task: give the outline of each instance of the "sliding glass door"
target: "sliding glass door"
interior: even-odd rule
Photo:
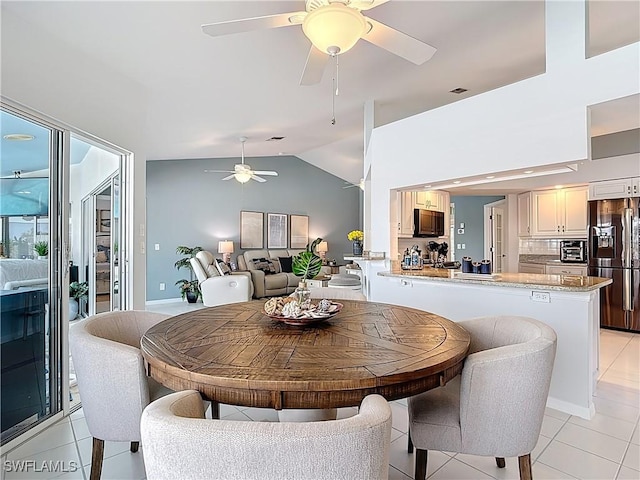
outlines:
[[[61,318],[62,314],[60,289],[67,271],[63,259],[65,226],[61,219],[62,178],[64,161],[63,154],[63,132],[50,125],[7,108],[0,111],[1,118],[2,142],[0,172],[0,311],[1,370],[0,375],[0,408],[2,444],[6,443],[48,418],[57,415],[63,408],[62,396],[61,333]]]

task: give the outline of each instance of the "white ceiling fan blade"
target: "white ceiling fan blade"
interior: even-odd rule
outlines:
[[[251,178],[256,181],[262,183],[266,182],[266,180],[262,178],[257,176],[254,174],[252,174]]]
[[[348,3],[350,7],[363,11],[369,10],[388,2],[390,0],[352,0]]]
[[[307,12],[293,12],[266,16],[250,18],[207,24],[201,26],[203,32],[211,36],[221,36],[257,30],[284,27],[301,23]]]
[[[235,177],[235,173],[233,174],[232,174],[226,177],[222,178],[223,182],[225,180],[229,180],[234,178]]]
[[[321,51],[312,45],[310,49],[304,69],[300,81],[300,85],[313,85],[319,83],[321,80],[327,63],[329,59],[329,55]]]
[[[408,60],[417,65],[421,65],[432,57],[437,50],[432,46],[368,17],[366,19],[373,28],[361,38],[388,51]]]
[[[230,171],[214,170],[204,170],[205,173],[234,173],[234,171]]]
[[[274,171],[253,171],[253,175],[254,174],[269,176],[278,176],[278,173]]]

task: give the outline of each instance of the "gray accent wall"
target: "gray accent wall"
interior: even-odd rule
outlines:
[[[146,242],[147,301],[176,298],[180,296],[176,281],[189,276],[186,270],[177,271],[173,264],[181,257],[175,253],[177,245],[200,246],[221,258],[217,251],[218,240],[230,240],[234,241],[233,261],[240,252],[240,210],[271,213],[309,215],[309,240],[321,237],[329,243],[328,259],[334,258],[344,265],[343,254],[351,252],[352,247],[346,236],[352,229],[362,229],[361,210],[361,190],[357,187],[344,189],[345,181],[293,156],[244,158],[254,170],[276,170],[278,177],[264,177],[268,182],[259,183],[252,180],[243,185],[234,180],[221,181],[228,173],[205,173],[204,170],[233,170],[234,164],[240,163],[240,158],[148,161],[146,165],[146,217],[147,221]],[[160,291],[160,283],[165,283],[165,291]],[[265,249],[267,244],[265,215]]]
[[[450,250],[455,249],[455,257],[460,262],[463,256],[469,256],[475,261],[481,261],[484,257],[484,205],[505,199],[505,196],[451,196],[450,201],[455,204],[455,245],[450,245]],[[460,223],[465,223],[465,234],[460,234],[457,233]],[[457,244],[463,244],[467,247],[463,250],[457,248]]]

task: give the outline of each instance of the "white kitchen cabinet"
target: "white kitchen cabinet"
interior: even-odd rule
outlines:
[[[587,276],[587,265],[572,265],[564,264],[562,265],[546,265],[545,270],[546,274],[569,275],[576,275]]]
[[[532,237],[560,237],[564,238],[587,237],[587,187],[572,187],[566,189],[534,191],[531,196],[531,216],[530,229]]]
[[[414,230],[413,221],[414,220],[413,215],[414,204],[413,199],[415,192],[407,191],[398,192],[398,198],[397,202],[398,206],[398,238],[409,238],[413,237]]]
[[[541,274],[545,274],[545,264],[519,263],[518,266],[518,273],[526,273]]]
[[[414,208],[426,209],[431,210],[440,211],[444,211],[444,208],[442,194],[444,192],[434,191],[415,191],[414,194]]]
[[[530,224],[531,214],[531,192],[526,192],[518,195],[518,235],[521,237],[529,237],[531,234]]]
[[[640,177],[631,177],[633,178],[628,178],[595,182],[589,184],[589,200],[611,199],[631,197],[640,195]]]

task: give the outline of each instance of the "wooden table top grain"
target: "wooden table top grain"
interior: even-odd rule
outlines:
[[[379,393],[389,400],[407,397],[442,385],[459,373],[470,343],[469,334],[457,324],[434,314],[410,308],[387,304],[344,300],[342,310],[331,319],[306,327],[291,326],[276,322],[262,313],[263,299],[250,302],[206,308],[169,318],[149,329],[141,339],[141,348],[151,377],[173,390],[195,389],[201,392],[204,397],[215,402],[246,406],[274,408],[332,408],[358,405],[367,394]]]

